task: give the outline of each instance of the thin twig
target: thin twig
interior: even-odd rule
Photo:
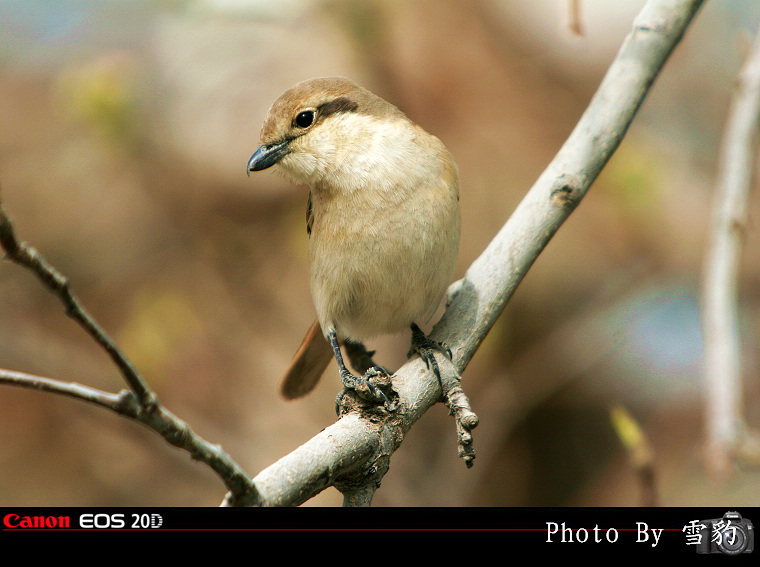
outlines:
[[[568,28],[572,34],[580,37],[584,35],[584,31],[581,13],[581,0],[567,0],[568,4]]]
[[[27,268],[35,274],[45,287],[57,296],[64,305],[67,315],[79,323],[94,340],[107,352],[122,374],[127,383],[136,395],[140,404],[147,408],[155,402],[154,395],[131,362],[83,307],[71,290],[68,279],[46,261],[35,248],[17,238],[10,218],[0,201],[0,245],[5,251],[8,259]]]
[[[0,244],[9,259],[31,270],[49,290],[59,298],[66,308],[66,313],[75,320],[106,350],[122,373],[132,391],[124,390],[117,395],[74,383],[67,383],[48,378],[8,370],[0,369],[0,383],[19,386],[63,395],[103,407],[148,426],[162,436],[169,443],[190,453],[192,458],[208,465],[220,476],[230,493],[227,500],[236,505],[259,505],[260,497],[250,478],[231,457],[217,445],[212,445],[194,433],[186,423],[162,407],[154,393],[150,390],[131,362],[117,347],[106,333],[84,309],[71,290],[68,280],[52,266],[31,246],[17,238],[11,221],[0,202]]]
[[[722,477],[730,471],[732,457],[742,451],[741,444],[748,438],[743,417],[742,384],[742,371],[737,292],[737,281],[747,224],[748,199],[754,175],[760,119],[760,32],[758,32],[746,61],[738,77],[722,143],[712,214],[712,226],[707,246],[706,259],[703,273],[702,312],[704,339],[706,389],[705,394],[707,431],[707,464],[711,471]]]
[[[629,461],[637,476],[641,492],[641,498],[640,507],[652,507],[659,506],[659,498],[656,483],[656,473],[654,463],[654,451],[648,438],[639,424],[623,405],[614,405],[610,410],[610,417],[613,426],[618,436],[628,453]]]
[[[129,392],[117,394],[107,392],[72,382],[65,382],[26,373],[4,369],[0,369],[0,383],[62,395],[83,401],[126,415],[127,407],[132,405],[126,402]]]

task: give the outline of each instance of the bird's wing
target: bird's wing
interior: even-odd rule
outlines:
[[[310,191],[308,199],[306,215],[307,227],[307,233],[310,237],[311,233],[314,219],[313,215],[312,198],[312,194]]]

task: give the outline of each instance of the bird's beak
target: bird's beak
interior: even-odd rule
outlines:
[[[281,159],[291,151],[289,148],[289,140],[277,144],[267,145],[263,145],[257,149],[250,159],[247,165],[247,173],[250,177],[250,171],[258,171],[266,169],[277,163]]]

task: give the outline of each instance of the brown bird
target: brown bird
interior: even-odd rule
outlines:
[[[457,166],[441,141],[423,130],[393,105],[345,78],[316,78],[296,84],[272,104],[261,130],[261,147],[249,158],[247,173],[275,166],[293,182],[308,185],[307,229],[309,236],[310,286],[318,320],[312,325],[281,382],[281,392],[287,399],[303,396],[315,386],[334,354],[344,387],[349,388],[365,385],[374,401],[388,400],[385,394],[362,377],[355,376],[346,368],[339,345],[343,344],[352,367],[362,374],[373,367],[375,372],[386,372],[374,364],[362,341],[371,337],[412,329],[412,348],[441,379],[433,349],[451,352],[444,344],[428,339],[418,326],[432,318],[452,277],[458,250],[460,222]]]

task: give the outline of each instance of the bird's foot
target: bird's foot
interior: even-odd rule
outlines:
[[[395,411],[398,406],[398,394],[393,390],[389,372],[381,366],[374,366],[367,369],[363,376],[355,376],[345,369],[339,373],[344,387],[335,399],[336,414],[340,416],[356,405],[363,408],[381,404],[390,412]]]
[[[442,352],[447,355],[449,359],[452,359],[452,353],[449,347],[445,343],[428,338],[421,329],[414,323],[411,325],[412,333],[412,343],[411,348],[407,356],[410,357],[415,351],[421,357],[426,364],[427,368],[433,371],[440,383],[441,377],[440,369],[433,353],[437,350]]]

